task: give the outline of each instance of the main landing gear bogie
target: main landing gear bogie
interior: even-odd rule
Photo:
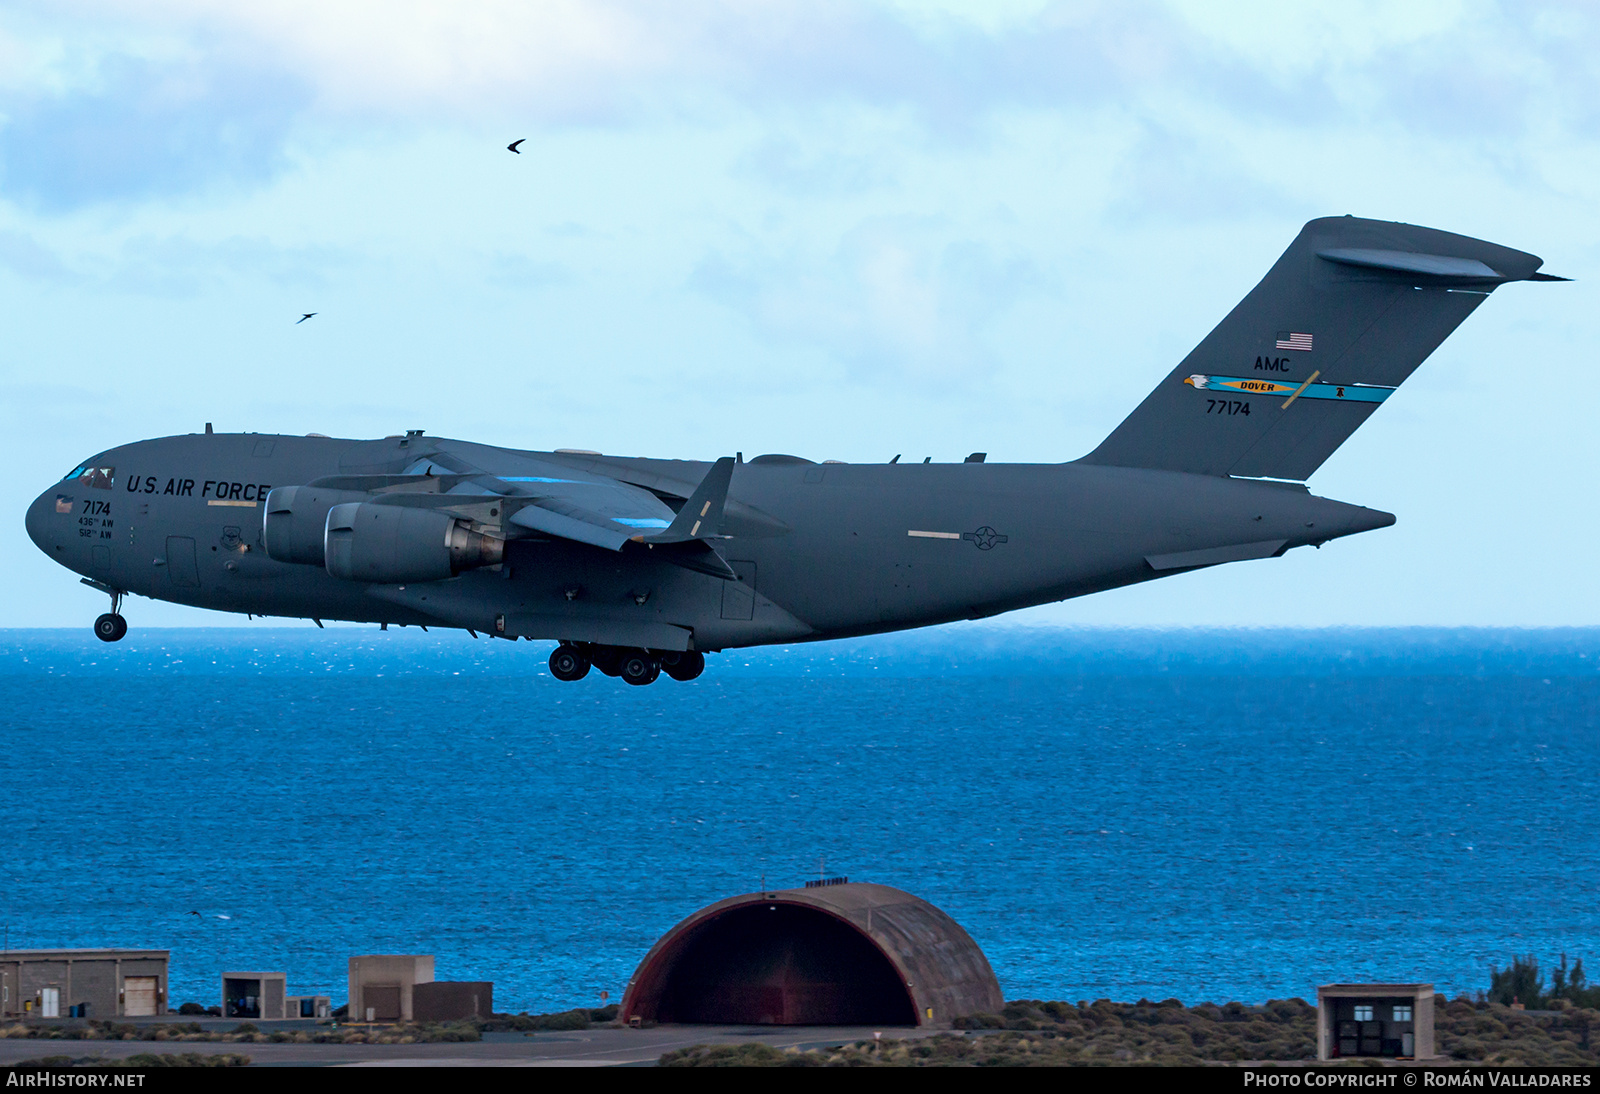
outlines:
[[[705,662],[703,654],[696,652],[659,651],[584,643],[563,642],[551,655],[549,665],[552,676],[561,681],[575,681],[584,678],[592,667],[607,676],[616,677],[633,686],[643,686],[653,683],[664,672],[677,681],[690,681],[703,673]]]
[[[635,686],[643,686],[652,683],[659,677],[661,670],[660,661],[647,650],[637,649],[625,652],[620,660],[618,674],[626,683]]]
[[[591,667],[591,660],[584,652],[574,645],[563,643],[550,655],[549,668],[552,676],[558,680],[570,682],[580,680],[587,675]]]
[[[687,651],[680,653],[675,652],[663,654],[661,660],[661,668],[668,676],[677,681],[684,682],[695,679],[704,671],[705,663],[704,655],[696,651]]]

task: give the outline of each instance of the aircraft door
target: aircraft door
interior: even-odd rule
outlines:
[[[721,618],[729,620],[752,620],[756,585],[756,562],[729,560],[728,565],[739,575],[739,581],[723,581]]]
[[[171,582],[176,586],[184,588],[199,588],[199,583],[194,539],[187,537],[166,537],[166,554],[167,568]]]

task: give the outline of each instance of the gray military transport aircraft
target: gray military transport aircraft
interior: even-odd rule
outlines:
[[[411,433],[375,440],[207,432],[131,443],[95,455],[31,504],[26,530],[42,551],[112,598],[94,633],[112,643],[127,632],[119,606],[128,593],[234,613],[459,628],[498,637],[557,640],[549,669],[559,680],[579,680],[593,667],[634,685],[699,676],[707,651],[869,634],[977,618],[1229,562],[1261,559],[1394,523],[1393,515],[1312,495],[1303,483],[1499,284],[1554,280],[1536,256],[1462,236],[1410,225],[1336,216],[1310,221],[1262,281],[1091,454],[1056,466],[987,464],[980,452],[957,464],[820,464],[788,454],[704,462],[608,456],[584,451],[526,452]]]

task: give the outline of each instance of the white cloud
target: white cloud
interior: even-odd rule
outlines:
[[[754,323],[763,336],[776,343],[807,342],[825,347],[833,357],[849,363],[856,379],[901,382],[976,379],[993,371],[996,362],[985,331],[1039,281],[1040,275],[1029,259],[985,241],[964,237],[960,228],[922,218],[874,216],[845,233],[831,254],[807,252],[778,255],[757,247],[733,260],[719,253],[700,265],[691,284]]]
[[[253,186],[280,173],[296,133],[446,126],[530,137],[542,127],[639,125],[756,111],[769,124],[785,114],[856,110],[907,111],[926,132],[971,142],[999,112],[1040,111],[1066,116],[1112,111],[1175,132],[1200,115],[1220,125],[1284,127],[1329,132],[1377,125],[1443,139],[1468,137],[1513,146],[1543,134],[1594,130],[1600,114],[1600,12],[1573,3],[1424,5],[1393,16],[1388,6],[1200,7],[1186,3],[1017,3],[991,10],[952,2],[929,8],[838,0],[681,0],[670,5],[633,0],[487,0],[469,5],[391,0],[216,2],[197,0],[76,0],[25,4],[0,19],[0,57],[17,59],[0,78],[0,151],[8,191],[45,208],[186,192],[227,180]]]

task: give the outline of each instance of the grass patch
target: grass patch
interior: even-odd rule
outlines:
[[[11,1066],[18,1068],[124,1068],[193,1067],[235,1067],[248,1066],[251,1062],[250,1056],[234,1053],[193,1053],[171,1054],[140,1053],[124,1058],[49,1056],[25,1060]]]
[[[514,1015],[498,1013],[480,1025],[483,1030],[491,1032],[523,1032],[584,1030],[596,1025],[610,1024],[616,1022],[620,1007],[612,1004],[602,1008],[578,1008],[568,1011],[534,1015],[530,1015],[525,1012]]]
[[[1132,1003],[1021,1000],[1008,1003],[1000,1014],[974,1014],[953,1024],[976,1035],[947,1034],[916,1040],[863,1041],[830,1049],[780,1050],[760,1044],[700,1045],[664,1054],[660,1066],[1164,1066],[1222,1065],[1248,1061],[1291,1063],[1316,1059],[1315,1008],[1297,997],[1259,1005],[1203,1003],[1189,1008],[1176,1000]],[[1493,1002],[1434,998],[1436,1052],[1459,1062],[1539,1066],[1600,1066],[1600,1011],[1570,1005],[1546,1014],[1529,1014]],[[1351,1060],[1349,1066],[1375,1065],[1373,1060]]]
[[[174,1042],[291,1043],[360,1043],[383,1044],[408,1043],[467,1042],[481,1040],[480,1023],[472,1020],[453,1023],[411,1023],[360,1028],[321,1026],[311,1029],[276,1029],[266,1033],[253,1023],[245,1022],[231,1030],[208,1030],[193,1022],[143,1025],[92,1020],[82,1025],[50,1026],[20,1023],[0,1030],[0,1037],[60,1041],[100,1041],[104,1040]]]

